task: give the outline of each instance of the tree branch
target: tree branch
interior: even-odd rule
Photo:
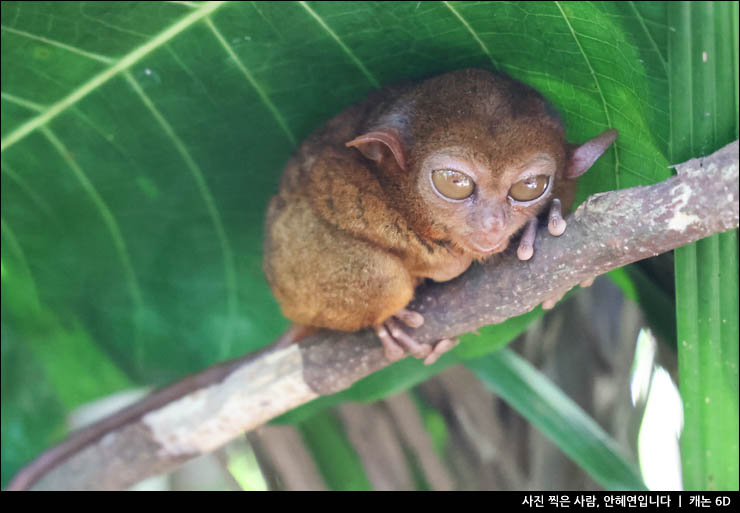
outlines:
[[[19,473],[7,489],[123,489],[147,477],[173,469],[186,460],[209,451],[291,409],[322,395],[339,391],[389,364],[375,335],[369,329],[354,333],[322,331],[287,349],[268,349],[209,369],[150,396],[139,403],[71,436],[66,442],[46,452]],[[425,315],[425,324],[414,332],[415,339],[425,342],[456,336],[530,311],[548,297],[596,275],[684,245],[714,233],[738,227],[738,141],[711,155],[676,166],[678,175],[658,184],[590,196],[570,217],[565,235],[551,238],[541,226],[534,258],[524,263],[518,260],[513,249],[472,268],[453,281],[421,286],[411,307]]]

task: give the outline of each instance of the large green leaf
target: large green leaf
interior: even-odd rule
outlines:
[[[15,371],[3,383],[3,483],[28,456],[62,433],[62,414],[93,395],[84,381],[96,382],[100,396],[132,383],[160,384],[268,343],[286,327],[261,273],[261,239],[264,208],[276,188],[282,166],[300,141],[325,120],[380,85],[468,66],[498,67],[540,89],[563,114],[570,140],[582,141],[612,126],[620,130],[619,142],[584,178],[578,195],[657,181],[667,177],[668,105],[666,73],[666,12],[663,4],[416,2],[166,3],[2,2],[2,257],[3,371],[11,360]],[[19,425],[48,425],[21,445]],[[32,387],[45,402],[27,400],[27,380],[39,375]],[[96,356],[91,362],[59,357],[79,351]],[[470,342],[459,349],[459,357],[483,353]]]
[[[681,396],[684,404],[685,427],[681,441],[684,486],[688,489],[738,489],[738,417],[738,231],[732,230],[676,250],[677,329]],[[669,39],[672,126],[671,135],[671,158],[677,163],[693,156],[708,154],[738,137],[738,2],[707,2],[671,5],[669,20],[675,31]]]
[[[335,490],[371,490],[372,487],[362,465],[359,457],[351,445],[339,420],[330,412],[325,412],[314,415],[298,425],[302,436],[313,456],[321,473],[330,489]]]

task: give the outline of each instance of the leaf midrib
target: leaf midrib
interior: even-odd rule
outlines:
[[[223,0],[206,4],[186,16],[179,21],[117,61],[108,68],[77,88],[64,98],[49,107],[38,115],[22,124],[11,132],[0,142],[0,151],[5,151],[34,131],[43,126],[75,104],[102,85],[120,73],[128,69],[155,50],[159,48],[186,29],[203,18],[211,14],[225,3]]]

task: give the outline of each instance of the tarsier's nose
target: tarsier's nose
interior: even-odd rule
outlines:
[[[505,224],[504,218],[500,215],[490,215],[483,219],[482,226],[483,230],[487,232],[498,232],[502,231]]]
[[[506,248],[508,239],[506,236],[506,218],[503,210],[499,207],[493,207],[479,213],[481,214],[477,224],[477,230],[471,237],[471,242],[476,250],[484,253],[500,251]]]
[[[503,208],[499,205],[494,205],[483,210],[480,226],[484,233],[496,234],[503,231],[506,223],[505,214]]]

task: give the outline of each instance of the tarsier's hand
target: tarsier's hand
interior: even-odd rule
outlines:
[[[530,259],[533,255],[534,251],[534,244],[538,222],[536,217],[528,222],[525,228],[517,250],[517,257],[521,260],[525,261]],[[561,203],[559,199],[556,198],[552,200],[548,217],[548,230],[551,235],[555,236],[559,236],[563,234],[567,225],[566,221],[562,218]]]
[[[525,228],[517,252],[518,259],[525,261],[530,259],[533,255],[534,244],[538,221],[534,218],[528,222]],[[567,226],[567,222],[563,219],[561,209],[561,203],[559,199],[555,198],[551,202],[550,211],[548,217],[548,232],[554,236],[559,236],[563,234]],[[571,288],[566,288],[557,291],[547,299],[542,302],[543,309],[552,309],[555,305]],[[587,287],[592,285],[595,277],[581,281],[580,287]]]

